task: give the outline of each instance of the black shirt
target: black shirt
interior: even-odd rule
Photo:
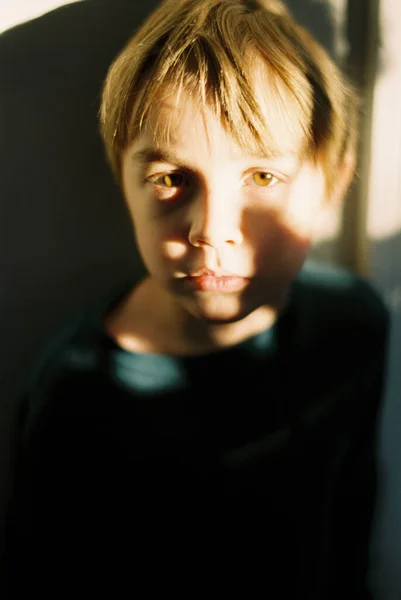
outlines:
[[[129,291],[124,287],[79,316],[50,344],[31,377],[21,403],[23,412],[15,489],[8,513],[6,563],[11,599],[33,590],[55,598],[68,589],[96,595],[110,588],[113,596],[145,597],[163,594],[187,597],[223,594],[228,596],[320,599],[369,598],[367,581],[370,531],[375,506],[376,472],[375,460],[377,419],[383,393],[388,314],[377,294],[369,284],[342,270],[306,265],[293,285],[289,306],[272,328],[236,346],[206,355],[186,357],[138,354],[121,349],[105,332],[102,316]]]

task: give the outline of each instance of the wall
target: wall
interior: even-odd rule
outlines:
[[[392,324],[389,352],[389,363],[386,395],[380,427],[381,485],[380,502],[381,506],[376,523],[375,566],[374,578],[377,596],[381,600],[401,600],[401,438],[400,434],[401,422],[401,109],[401,12],[398,0],[381,0],[380,9],[379,68],[374,93],[371,147],[371,163],[369,173],[369,189],[367,223],[371,277],[384,295],[391,310]]]

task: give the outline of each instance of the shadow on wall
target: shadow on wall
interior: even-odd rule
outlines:
[[[157,4],[156,0],[146,2],[127,0],[83,0],[63,7],[0,34],[0,158],[1,219],[0,252],[4,258],[1,274],[0,289],[2,342],[1,346],[0,407],[0,489],[4,489],[8,470],[10,433],[17,385],[37,350],[53,329],[77,310],[108,290],[143,270],[134,242],[127,212],[107,166],[97,128],[97,114],[100,90],[109,64],[127,40]],[[293,0],[288,3],[298,18],[308,26],[333,54],[333,35],[329,10],[323,2]],[[0,511],[5,499],[0,497]]]
[[[333,25],[333,20],[332,7],[328,1],[304,0],[283,0],[291,11],[297,21],[311,31],[315,37],[326,49],[334,60],[336,59],[335,50],[335,31]]]

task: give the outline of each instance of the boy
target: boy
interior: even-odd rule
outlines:
[[[259,593],[277,598],[368,598],[367,572],[370,529],[375,497],[375,432],[382,393],[388,312],[368,284],[347,273],[303,265],[325,205],[342,200],[354,173],[356,135],[356,102],[353,92],[321,47],[297,25],[279,1],[223,0],[166,0],[145,22],[112,65],[104,85],[100,119],[107,156],[128,206],[147,276],[129,284],[77,318],[47,351],[24,393],[20,457],[9,517],[6,560],[11,598],[32,590],[54,597],[82,589],[94,596],[110,586],[116,598],[126,591],[147,597],[162,593],[191,598],[216,591],[252,598]]]

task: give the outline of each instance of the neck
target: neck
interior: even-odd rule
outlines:
[[[277,317],[277,313],[270,308],[262,306],[239,321],[231,323],[222,324],[206,323],[186,312],[182,316],[178,321],[178,328],[181,332],[183,340],[188,340],[188,346],[195,346],[200,349],[205,350],[228,348],[254,336],[273,325]]]
[[[214,351],[236,345],[272,326],[277,318],[278,311],[268,306],[262,306],[238,321],[227,323],[210,323],[196,317],[188,311],[166,291],[162,289],[151,279],[146,279],[138,291],[137,300],[142,296],[142,301],[154,315],[151,320],[155,325],[155,335],[159,337],[162,351],[173,354],[199,354]]]

